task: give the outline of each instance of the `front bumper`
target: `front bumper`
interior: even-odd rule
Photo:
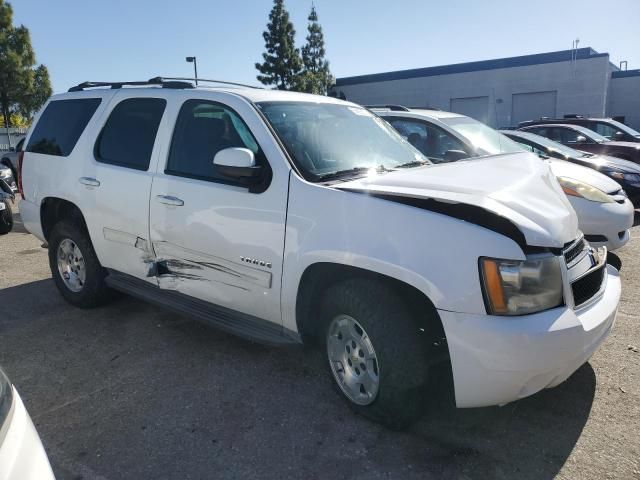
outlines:
[[[634,219],[634,209],[632,204],[628,199],[624,199],[624,203],[615,202],[602,204],[571,196],[570,201],[578,217],[580,230],[584,233],[585,237],[594,248],[605,246],[610,251],[620,248],[628,242],[630,237],[629,230],[633,225]]]
[[[607,266],[606,283],[600,297],[586,306],[575,310],[564,307],[526,316],[514,317],[495,316],[439,311],[446,334],[452,365],[456,403],[458,407],[478,407],[505,404],[533,394],[543,389],[556,386],[565,380],[590,358],[609,333],[614,323],[621,292],[619,273],[612,266]]]
[[[15,388],[13,392],[14,396],[13,405],[5,424],[1,429],[0,444],[0,480],[55,480],[50,464],[39,437],[31,420]]]

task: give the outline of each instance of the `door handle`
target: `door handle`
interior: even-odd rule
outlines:
[[[182,206],[184,205],[184,201],[178,198],[173,196],[163,195],[156,195],[156,200],[160,203],[167,205],[174,206]]]
[[[100,186],[100,182],[97,179],[89,177],[81,177],[79,180],[80,183],[87,186],[98,187]]]

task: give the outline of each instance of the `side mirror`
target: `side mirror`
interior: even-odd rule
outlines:
[[[465,151],[461,150],[447,150],[444,155],[443,160],[445,162],[452,162],[468,158],[469,156]]]
[[[11,152],[15,152],[16,150],[16,148],[12,146],[10,148],[9,146],[9,151]]]
[[[614,135],[614,139],[619,141],[624,139],[625,135],[622,131],[617,131]]]
[[[222,176],[240,181],[241,183],[252,184],[259,182],[262,175],[262,167],[255,164],[255,158],[254,154],[251,150],[244,148],[236,148],[234,147],[221,150],[214,156],[213,165],[216,173]]]
[[[578,135],[576,138],[576,143],[585,143],[587,142],[587,138],[586,137],[582,135]]]

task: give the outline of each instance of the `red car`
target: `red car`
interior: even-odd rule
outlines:
[[[631,161],[640,164],[640,143],[616,141],[611,141],[597,133],[591,130],[577,125],[561,124],[546,124],[521,127],[518,130],[534,133],[579,150],[597,154],[602,154],[616,157]]]

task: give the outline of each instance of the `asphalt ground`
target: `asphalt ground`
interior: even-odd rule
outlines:
[[[433,395],[427,417],[405,432],[394,432],[354,415],[332,388],[318,353],[301,347],[271,348],[251,343],[126,296],[107,306],[89,311],[76,309],[63,301],[50,278],[46,252],[36,238],[26,233],[17,214],[15,231],[0,239],[0,363],[15,384],[36,425],[58,479],[251,479],[255,478],[456,479],[487,478],[640,479],[640,278],[640,228],[634,227],[630,243],[618,252],[623,261],[623,297],[614,331],[592,359],[562,385],[503,407],[455,410],[444,387]]]

